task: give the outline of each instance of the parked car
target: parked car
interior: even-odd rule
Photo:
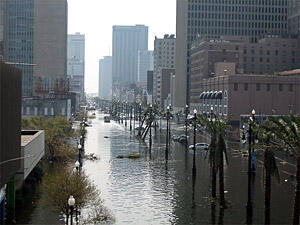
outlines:
[[[205,143],[196,143],[196,150],[208,150],[209,146],[209,144]],[[190,145],[189,148],[190,150],[194,150],[194,145]]]
[[[172,137],[173,141],[178,142],[180,138],[181,137],[177,135],[173,135]]]
[[[185,143],[189,140],[189,136],[182,135],[180,136],[178,141],[181,143]]]

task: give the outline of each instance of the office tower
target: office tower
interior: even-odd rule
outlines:
[[[67,62],[67,73],[69,80],[70,87],[70,91],[73,92],[80,93],[80,101],[84,101],[84,96],[85,72],[85,34],[76,33],[74,34],[69,34],[68,37],[68,41]]]
[[[153,70],[151,71],[147,71],[147,90],[148,94],[151,94],[152,96],[153,90]]]
[[[4,0],[0,0],[0,61],[2,61],[4,56],[4,32],[5,16],[4,12],[5,14],[5,10],[4,6],[5,8]]]
[[[143,51],[148,50],[148,27],[143,25],[137,25],[135,26],[113,26],[113,38],[112,49],[113,47],[112,56],[112,65],[113,83],[114,87],[122,87],[134,83],[138,82],[138,50]]]
[[[157,78],[156,76],[157,84],[156,91],[157,89],[156,97],[157,97],[156,101],[158,105],[159,106],[163,109],[167,107],[164,103],[170,94],[170,89],[171,79],[172,77],[175,73],[175,69],[170,69],[160,68],[157,72]]]
[[[164,38],[159,38],[155,37],[154,44],[154,63],[153,88],[153,98],[154,102],[158,100],[156,95],[157,91],[157,77],[156,79],[159,70],[163,68],[168,69],[175,69],[175,52],[176,54],[175,48],[176,40],[175,35],[166,35],[168,34],[164,35]]]
[[[293,35],[300,35],[300,0],[291,0],[291,5],[289,10],[290,10],[288,18],[289,28],[289,33]]]
[[[203,1],[177,0],[176,40],[176,64],[175,93],[175,107],[182,108],[189,102],[190,68],[190,46],[197,36],[208,35],[212,37],[218,37],[221,35],[234,35],[249,36],[251,42],[257,42],[259,37],[266,35],[273,35],[286,36],[288,33],[288,11],[290,1],[284,0],[273,1],[267,0],[255,1],[255,2],[247,0],[242,1],[238,0],[226,1]]]
[[[112,57],[110,56],[105,56],[104,58],[99,61],[99,86],[98,95],[100,99],[104,99],[109,100],[111,99],[112,91]]]
[[[154,55],[153,51],[138,51],[138,82],[146,82],[147,80],[147,71],[152,70],[153,70],[153,65]]]
[[[11,0],[5,2],[6,6],[5,29],[5,61],[9,62],[22,70],[23,74],[22,91],[23,97],[29,97],[33,95],[39,96],[51,93],[55,90],[60,89],[57,87],[65,86],[65,80],[67,72],[67,61],[67,0],[53,0],[49,1],[41,0]]]

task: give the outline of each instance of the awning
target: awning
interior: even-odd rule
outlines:
[[[222,96],[222,91],[219,91],[216,96],[216,99],[222,99],[223,95]]]
[[[200,99],[203,99],[205,94],[206,94],[206,92],[202,92],[200,95]]]
[[[216,97],[218,93],[216,90],[215,93],[214,91],[211,97],[212,99],[216,99]]]
[[[213,94],[213,92],[209,92],[207,96],[207,99],[211,99]]]
[[[203,99],[207,99],[209,92],[203,92],[206,94],[203,95]]]

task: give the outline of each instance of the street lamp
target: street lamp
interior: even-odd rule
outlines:
[[[167,109],[167,113],[166,118],[167,116],[166,120],[167,118],[167,123],[166,138],[166,148],[165,155],[165,159],[168,160],[168,154],[169,148],[168,150],[169,145],[168,144],[169,140],[168,139],[169,133],[168,128],[169,130],[169,120],[170,108],[168,105]]]
[[[80,164],[79,161],[76,161],[75,163],[75,167],[77,171],[78,173],[79,171]]]
[[[140,102],[139,107],[139,119],[138,117],[139,121],[139,125],[138,136],[141,136],[141,116],[142,106]]]
[[[130,131],[132,131],[132,105],[129,106],[130,114]]]
[[[70,220],[70,224],[73,225],[73,213],[75,202],[75,198],[71,195],[68,200],[68,204],[70,208],[70,213],[71,217]]]
[[[189,111],[189,107],[190,106],[186,105],[185,110],[185,129],[186,143],[186,150],[188,145],[187,140],[187,132],[188,118],[187,120]]]
[[[152,145],[152,130],[151,132],[152,128],[151,130],[152,126],[152,120],[153,122],[152,118],[153,120],[152,115],[152,104],[150,104],[150,135],[149,133],[150,139],[149,143],[150,147],[151,150]]]
[[[194,176],[196,173],[196,164],[195,160],[196,156],[196,131],[197,121],[196,123],[197,117],[197,111],[198,110],[194,109],[194,119],[193,117],[194,121],[194,141],[193,139],[194,143],[194,147],[193,162],[193,166],[192,171]]]
[[[80,167],[82,164],[82,159],[81,155],[82,149],[82,147],[79,143],[78,148],[78,160]]]

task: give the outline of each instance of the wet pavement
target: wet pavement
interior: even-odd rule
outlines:
[[[220,211],[218,204],[215,208],[211,204],[210,197],[210,170],[205,152],[198,151],[196,157],[196,165],[197,171],[195,183],[192,179],[192,164],[193,152],[185,149],[185,145],[171,142],[168,162],[165,161],[165,129],[160,133],[158,128],[156,135],[153,128],[153,145],[151,151],[148,147],[148,141],[144,142],[137,140],[127,126],[111,121],[111,123],[104,123],[102,114],[97,114],[97,118],[92,120],[92,127],[87,128],[88,132],[85,147],[86,154],[94,153],[101,158],[97,161],[85,161],[83,167],[86,172],[99,188],[105,206],[111,210],[116,219],[116,224],[222,224],[263,224],[264,218],[264,198],[262,174],[263,170],[258,162],[255,175],[252,183],[253,215],[247,217],[246,209],[247,197],[247,158],[241,155],[239,143],[228,143],[229,164],[224,167],[226,199],[231,203],[231,207]],[[294,190],[294,184],[289,174],[292,170],[289,165],[283,164],[279,166],[283,171],[280,184],[274,181],[272,186],[271,219],[272,224],[291,224]],[[138,159],[117,159],[117,155],[127,155],[131,153],[139,153],[143,156]],[[208,136],[199,133],[197,142],[209,142]],[[173,133],[184,134],[184,130],[180,130],[178,125]]]

